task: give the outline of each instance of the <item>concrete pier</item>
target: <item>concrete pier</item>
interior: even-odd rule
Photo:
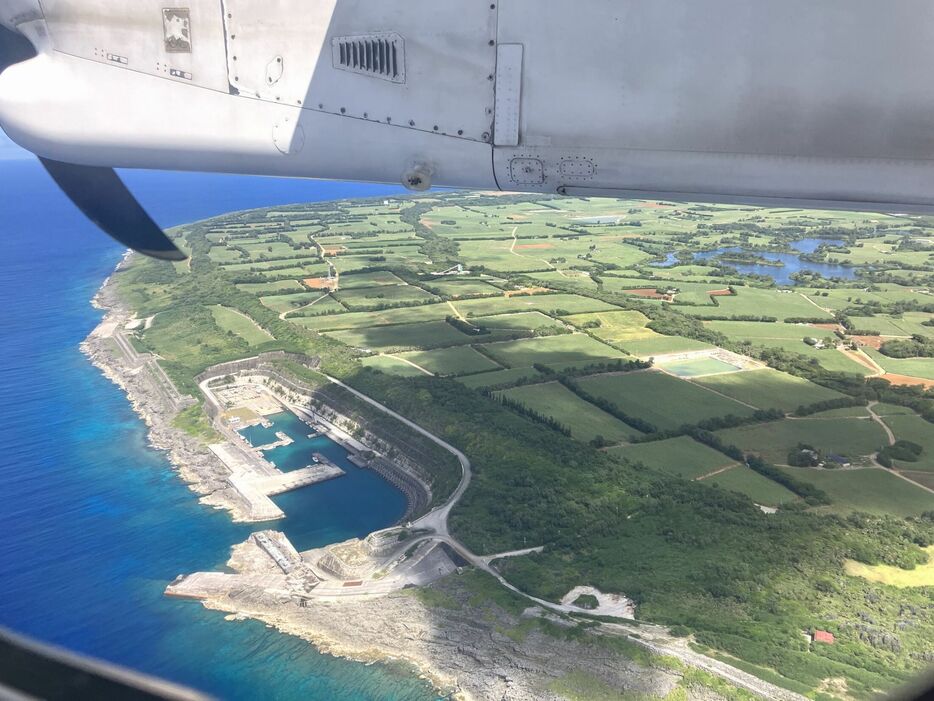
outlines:
[[[330,462],[323,462],[290,472],[283,472],[254,452],[243,448],[232,442],[209,445],[210,450],[221,460],[230,471],[227,482],[242,498],[248,507],[249,521],[264,521],[284,518],[286,514],[268,497],[342,476],[345,471]]]

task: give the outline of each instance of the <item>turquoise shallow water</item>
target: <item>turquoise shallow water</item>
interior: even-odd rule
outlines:
[[[0,177],[0,401],[0,625],[199,688],[220,697],[236,699],[299,699],[411,701],[436,698],[429,688],[407,670],[385,665],[367,666],[318,654],[306,643],[252,622],[230,622],[194,603],[168,599],[161,595],[166,583],[181,573],[219,567],[227,559],[230,546],[245,539],[252,528],[233,525],[225,514],[199,506],[193,494],[172,473],[164,457],[146,446],[144,429],[121,392],[84,359],[77,346],[100,318],[88,302],[123,252],[85,221],[54,187],[35,162],[1,162]],[[131,173],[126,179],[163,226],[168,226],[238,208],[320,199],[388,194],[393,188],[187,174]],[[278,498],[289,517],[280,525],[305,547],[357,535],[380,519],[395,519],[390,507],[368,522],[374,507],[364,496],[344,502],[345,521],[315,505],[314,487]],[[338,479],[317,488],[340,489]]]

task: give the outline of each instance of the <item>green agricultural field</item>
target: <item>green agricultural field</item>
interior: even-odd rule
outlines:
[[[708,357],[702,357],[678,360],[664,359],[656,362],[656,366],[679,377],[688,378],[696,378],[727,373],[734,373],[740,369],[736,366],[716,358]]]
[[[468,346],[449,347],[435,350],[401,353],[398,357],[408,361],[436,375],[464,375],[498,370],[502,368],[485,356]]]
[[[742,465],[739,465],[723,472],[704,479],[702,483],[728,490],[743,493],[758,504],[775,507],[798,500],[796,495],[785,487]]]
[[[413,349],[431,348],[471,343],[475,338],[462,333],[444,321],[430,322],[343,330],[326,332],[327,335],[354,348],[391,352]]]
[[[692,339],[675,336],[664,336],[645,327],[650,320],[639,311],[621,310],[565,316],[564,320],[580,328],[585,328],[589,334],[620,346],[631,354],[640,357],[647,357],[659,354],[708,349],[714,347],[709,344]]]
[[[604,340],[621,344],[633,340],[656,337],[660,335],[645,327],[650,320],[640,312],[628,310],[611,311],[579,314],[564,317],[564,320],[580,328],[587,328],[590,333]]]
[[[832,322],[831,315],[812,303],[803,296],[794,292],[784,292],[773,289],[763,289],[742,286],[736,288],[737,295],[717,297],[719,306],[714,308],[698,308],[696,312],[686,306],[682,311],[689,315],[703,318],[711,316],[742,316],[747,315],[776,317],[780,322],[790,317],[818,318],[823,316]]]
[[[297,278],[316,277],[327,275],[328,266],[316,258],[293,259],[248,263],[238,263],[223,266],[224,271],[241,275],[251,274],[271,278],[286,276],[293,276]]]
[[[319,331],[327,331],[343,329],[358,329],[365,330],[374,326],[417,323],[440,320],[442,321],[451,314],[451,308],[446,304],[430,304],[411,307],[404,307],[377,311],[357,312],[352,312],[308,319],[296,318],[290,319],[295,323]]]
[[[246,283],[238,284],[237,288],[255,295],[273,295],[281,293],[300,292],[306,289],[299,281],[295,280],[279,280],[281,281],[257,283]]]
[[[698,378],[694,381],[716,391],[761,409],[780,409],[787,412],[792,411],[799,406],[842,397],[839,393],[798,377],[768,368]],[[866,415],[864,410],[861,415]]]
[[[582,388],[590,394],[610,401],[628,415],[645,420],[661,430],[676,429],[685,424],[695,424],[706,419],[728,415],[741,416],[751,415],[753,410],[729,398],[723,397],[689,382],[655,371],[645,371],[620,374],[595,375],[577,380]]]
[[[831,498],[832,504],[825,509],[838,513],[857,511],[880,515],[915,516],[934,509],[934,494],[912,484],[881,468],[871,468],[855,470],[817,470],[805,468],[781,467],[780,469],[797,478],[810,483],[825,491]]]
[[[273,336],[257,325],[255,321],[237,310],[215,304],[211,309],[215,322],[221,329],[232,332],[244,339],[249,345],[259,345],[268,341],[274,340]]]
[[[731,459],[719,452],[686,436],[680,436],[671,439],[613,447],[608,449],[608,453],[632,462],[640,462],[652,468],[689,479],[696,479],[735,463]]]
[[[371,272],[366,272],[341,275],[339,282],[340,290],[374,287],[381,285],[399,285],[404,284],[403,280],[392,273],[388,271],[375,271]]]
[[[883,429],[876,423],[867,419],[837,419],[804,418],[790,419],[723,430],[716,433],[726,444],[735,444],[745,451],[759,454],[767,461],[778,464],[786,464],[788,453],[800,443],[811,445],[825,453],[837,454],[854,459],[874,453],[887,442]]]
[[[571,334],[486,344],[483,351],[507,367],[526,367],[536,363],[544,364],[558,368],[573,363],[585,362],[590,363],[599,363],[627,356],[611,347],[582,334]]]
[[[556,381],[542,384],[521,386],[497,392],[497,396],[505,396],[539,413],[552,418],[569,428],[573,437],[580,441],[589,442],[597,436],[601,436],[608,441],[615,442],[625,441],[642,434],[633,428],[585,401]]]
[[[469,322],[474,325],[485,327],[492,330],[523,330],[532,331],[543,328],[560,326],[559,322],[547,315],[537,311],[521,312],[482,317],[470,317]]]
[[[451,276],[442,278],[424,279],[420,283],[425,288],[437,294],[457,299],[459,297],[467,297],[475,295],[494,296],[503,295],[503,290],[485,280],[458,276]]]
[[[833,348],[817,349],[803,342],[805,337],[819,338],[832,337],[833,333],[829,330],[802,324],[730,321],[709,321],[704,323],[708,328],[722,333],[734,341],[748,341],[757,346],[778,348],[813,358],[826,370],[851,373],[865,376],[870,373],[868,369]]]
[[[399,285],[382,285],[371,287],[354,288],[342,290],[334,293],[335,297],[349,309],[365,307],[372,307],[385,304],[419,303],[430,300],[437,300],[437,297],[418,287],[403,283]]]
[[[856,330],[874,331],[883,336],[907,337],[915,333],[922,333],[929,336],[934,329],[930,327],[921,327],[919,331],[915,326],[921,326],[911,323],[905,323],[905,320],[894,318],[888,315],[881,314],[870,317],[851,316],[850,320]]]
[[[308,291],[291,294],[279,294],[260,297],[261,303],[277,313],[293,311],[303,308],[303,313],[309,314],[322,312],[326,309],[334,309],[343,311],[344,307],[328,296],[326,291]],[[313,307],[308,307],[312,302],[316,302]]]
[[[529,367],[527,368],[511,368],[495,371],[460,377],[458,381],[470,388],[481,389],[514,383],[527,378],[536,378],[540,376],[539,372],[533,368]]]
[[[913,358],[901,359],[891,358],[871,348],[863,347],[864,352],[868,355],[887,372],[921,378],[930,380],[934,380],[934,358]]]
[[[679,336],[669,336],[657,334],[640,339],[628,340],[620,344],[623,349],[635,356],[645,358],[672,353],[677,353],[711,349],[715,347],[705,342]]]
[[[360,363],[365,367],[376,369],[387,374],[405,377],[412,377],[423,376],[427,374],[416,367],[392,355],[377,355],[363,358]]]
[[[918,293],[911,288],[900,285],[883,283],[875,285],[873,292],[868,292],[863,289],[842,288],[813,290],[808,289],[799,290],[820,306],[837,310],[841,310],[850,306],[874,302],[885,304],[896,302],[901,302],[918,299]]]
[[[922,446],[923,450],[917,462],[895,461],[896,468],[901,470],[934,472],[934,425],[914,413],[909,415],[892,415],[884,417],[884,421],[894,433],[897,439],[910,441]]]
[[[584,312],[616,310],[615,306],[601,301],[577,295],[565,294],[538,294],[534,295],[516,295],[509,297],[499,297],[458,301],[455,305],[464,316],[483,316],[522,311],[538,311],[548,314],[558,315]]]

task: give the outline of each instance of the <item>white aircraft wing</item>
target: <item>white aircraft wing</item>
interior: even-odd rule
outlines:
[[[0,0],[0,122],[12,139],[46,160],[55,178],[89,216],[130,246],[168,257],[175,255],[132,207],[132,198],[106,175],[111,167],[174,169],[402,183],[415,191],[434,185],[519,191],[913,212],[934,212],[934,82],[927,77],[934,62],[934,4],[921,0],[588,0],[265,0],[182,0],[172,8],[154,0]],[[95,195],[81,192],[81,183],[96,183]]]

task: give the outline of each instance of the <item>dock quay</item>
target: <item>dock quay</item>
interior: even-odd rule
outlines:
[[[271,496],[302,487],[322,482],[342,476],[344,472],[341,468],[333,464],[326,464],[320,463],[270,477],[256,477],[251,484],[266,495]]]
[[[350,453],[347,457],[348,460],[358,467],[369,467],[370,463],[370,459],[362,453]]]
[[[281,431],[277,431],[276,434],[277,440],[260,446],[255,446],[253,450],[261,453],[267,451],[272,450],[278,447],[286,446],[291,444],[295,441],[289,436]]]
[[[243,448],[232,442],[212,444],[209,448],[231,472],[226,483],[237,492],[246,504],[249,521],[274,520],[284,518],[286,514],[269,498],[271,496],[339,477],[345,473],[342,469],[330,462],[314,464],[298,470],[283,472],[254,452]]]

